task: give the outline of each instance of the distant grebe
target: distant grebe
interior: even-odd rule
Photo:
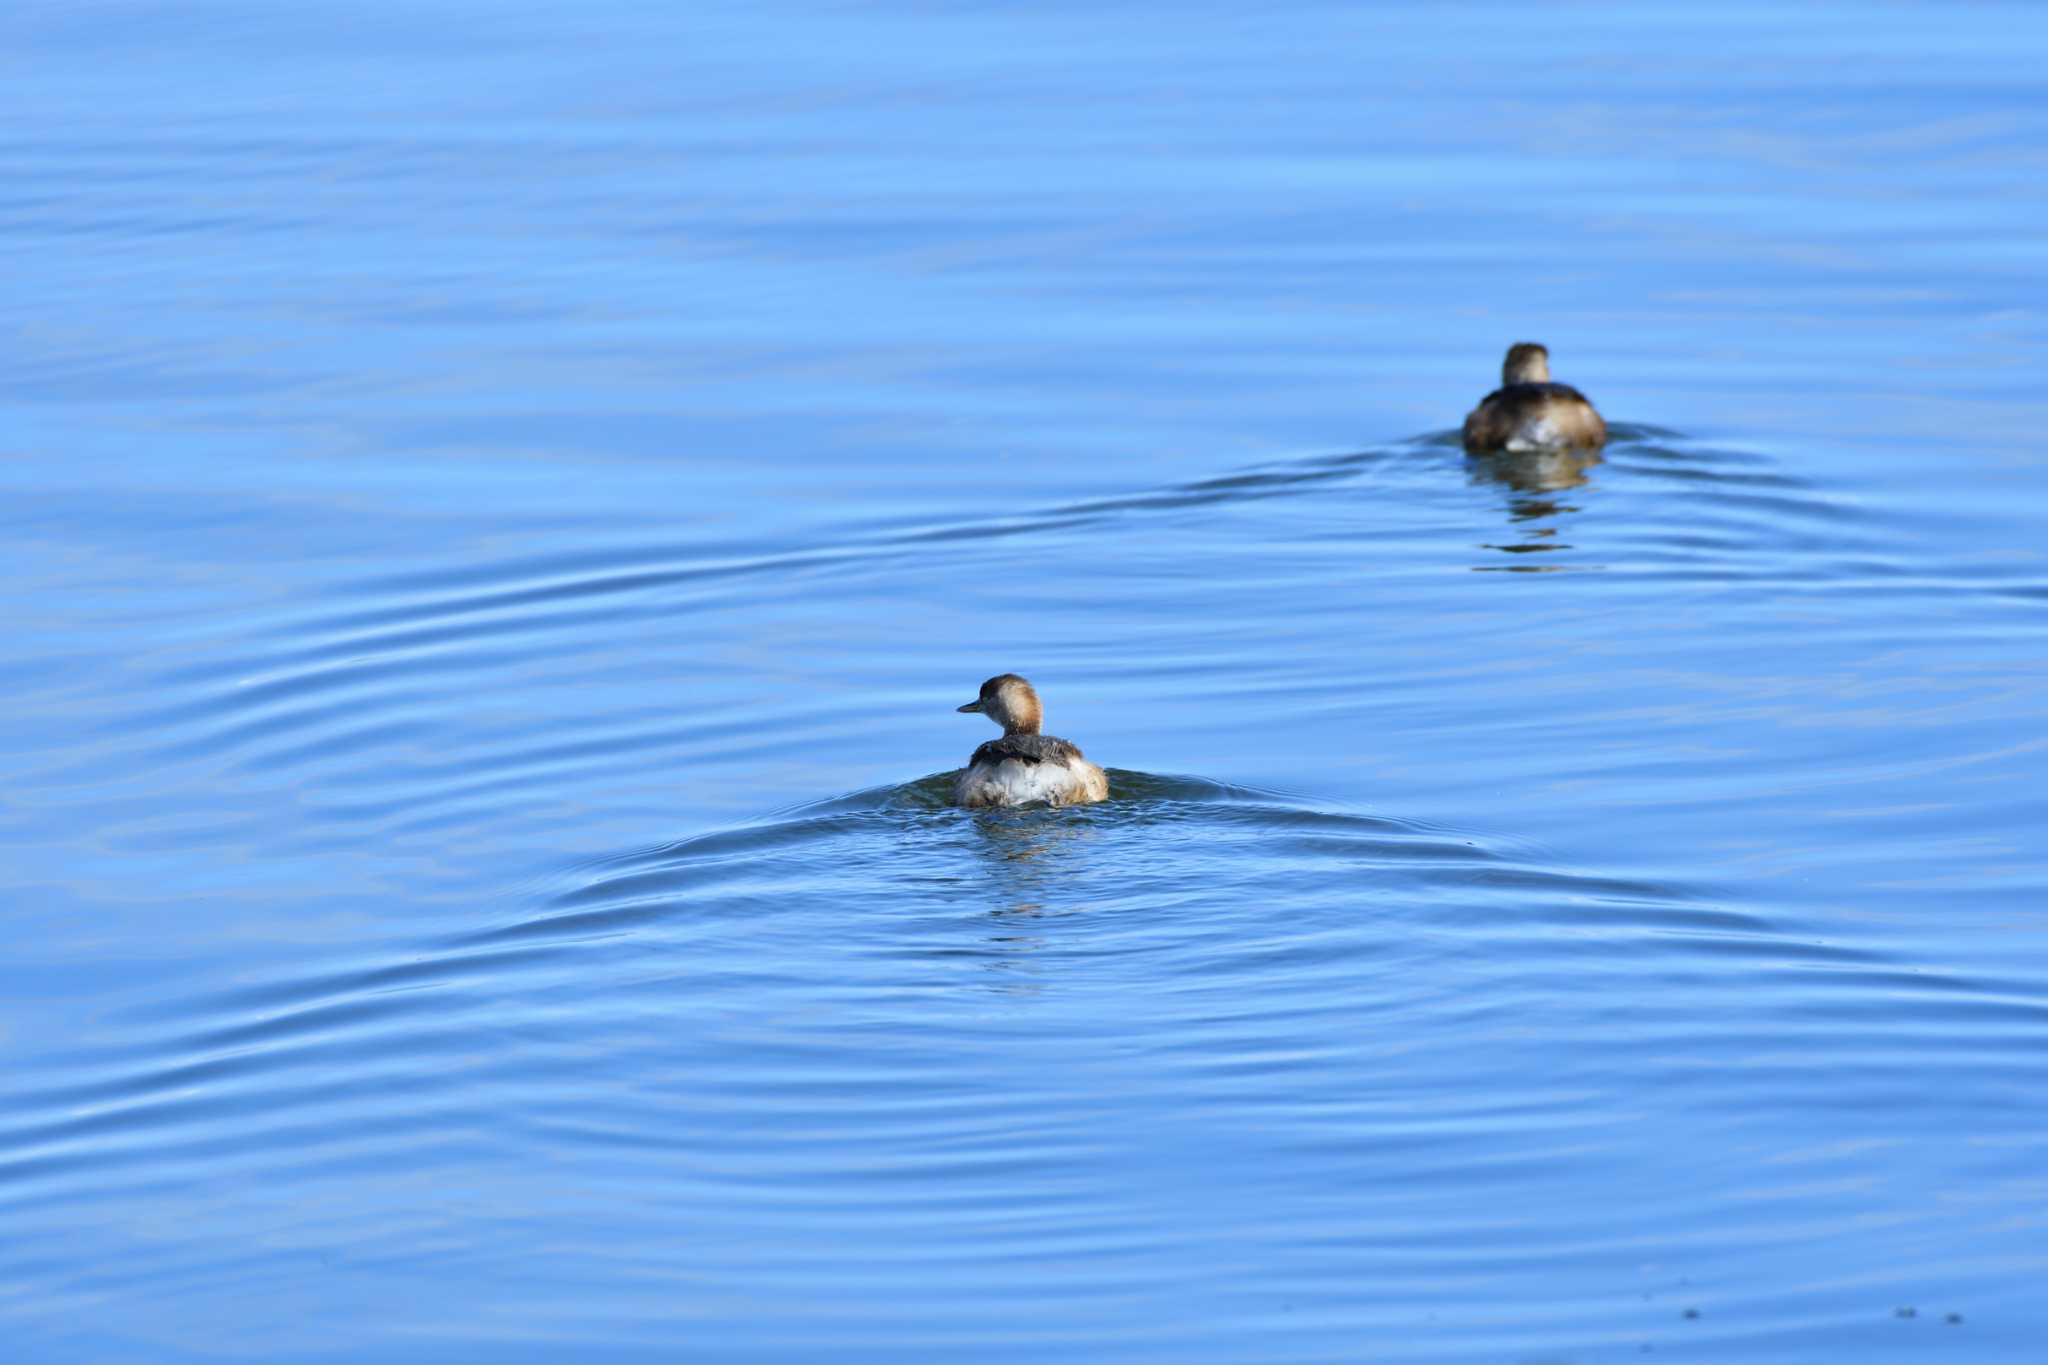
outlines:
[[[1473,454],[1568,449],[1598,449],[1606,439],[1606,426],[1594,407],[1577,389],[1550,381],[1547,349],[1540,344],[1523,342],[1511,346],[1504,360],[1502,387],[1487,395],[1463,423],[1463,444]]]
[[[1105,771],[1085,759],[1081,750],[1069,741],[1038,733],[1042,717],[1041,703],[1031,684],[1019,675],[1005,673],[984,681],[977,700],[956,708],[961,712],[985,714],[1004,729],[1003,737],[980,745],[954,783],[953,802],[964,807],[1012,806],[1040,802],[1056,805],[1093,803],[1108,799]]]

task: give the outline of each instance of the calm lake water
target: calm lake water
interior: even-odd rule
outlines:
[[[0,139],[4,299],[5,963],[0,974],[0,1334],[9,1360],[614,1360],[2041,1361],[2048,1238],[2048,18],[2027,6],[1407,7],[68,3],[13,8]],[[1105,806],[971,815],[945,807],[943,776],[994,730],[952,709],[1004,669],[1040,684],[1051,729],[1112,770]],[[1596,466],[1470,464],[1453,430],[1520,338],[1539,339],[1616,426]]]

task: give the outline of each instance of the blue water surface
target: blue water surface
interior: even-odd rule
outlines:
[[[6,954],[0,991],[0,1337],[14,1361],[372,1360],[2039,1361],[2048,1137],[2048,387],[2048,19],[2029,5],[1563,6],[191,4],[68,0],[13,8],[0,174],[0,483]],[[1055,731],[1110,768],[1112,801],[1092,808],[961,813],[943,779],[992,729],[952,709],[1006,669],[1037,681]],[[1603,460],[1468,461],[1454,429],[1518,339],[1539,339],[1614,426]]]

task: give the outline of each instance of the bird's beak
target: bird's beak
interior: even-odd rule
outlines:
[[[984,704],[979,700],[957,707],[957,711],[963,713],[980,713],[984,711]]]

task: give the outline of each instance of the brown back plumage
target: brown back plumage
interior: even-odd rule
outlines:
[[[1606,440],[1606,425],[1585,395],[1570,386],[1549,381],[1548,350],[1538,343],[1520,342],[1509,348],[1503,364],[1503,386],[1486,396],[1463,423],[1463,445],[1471,453],[1561,448],[1598,449]]]

